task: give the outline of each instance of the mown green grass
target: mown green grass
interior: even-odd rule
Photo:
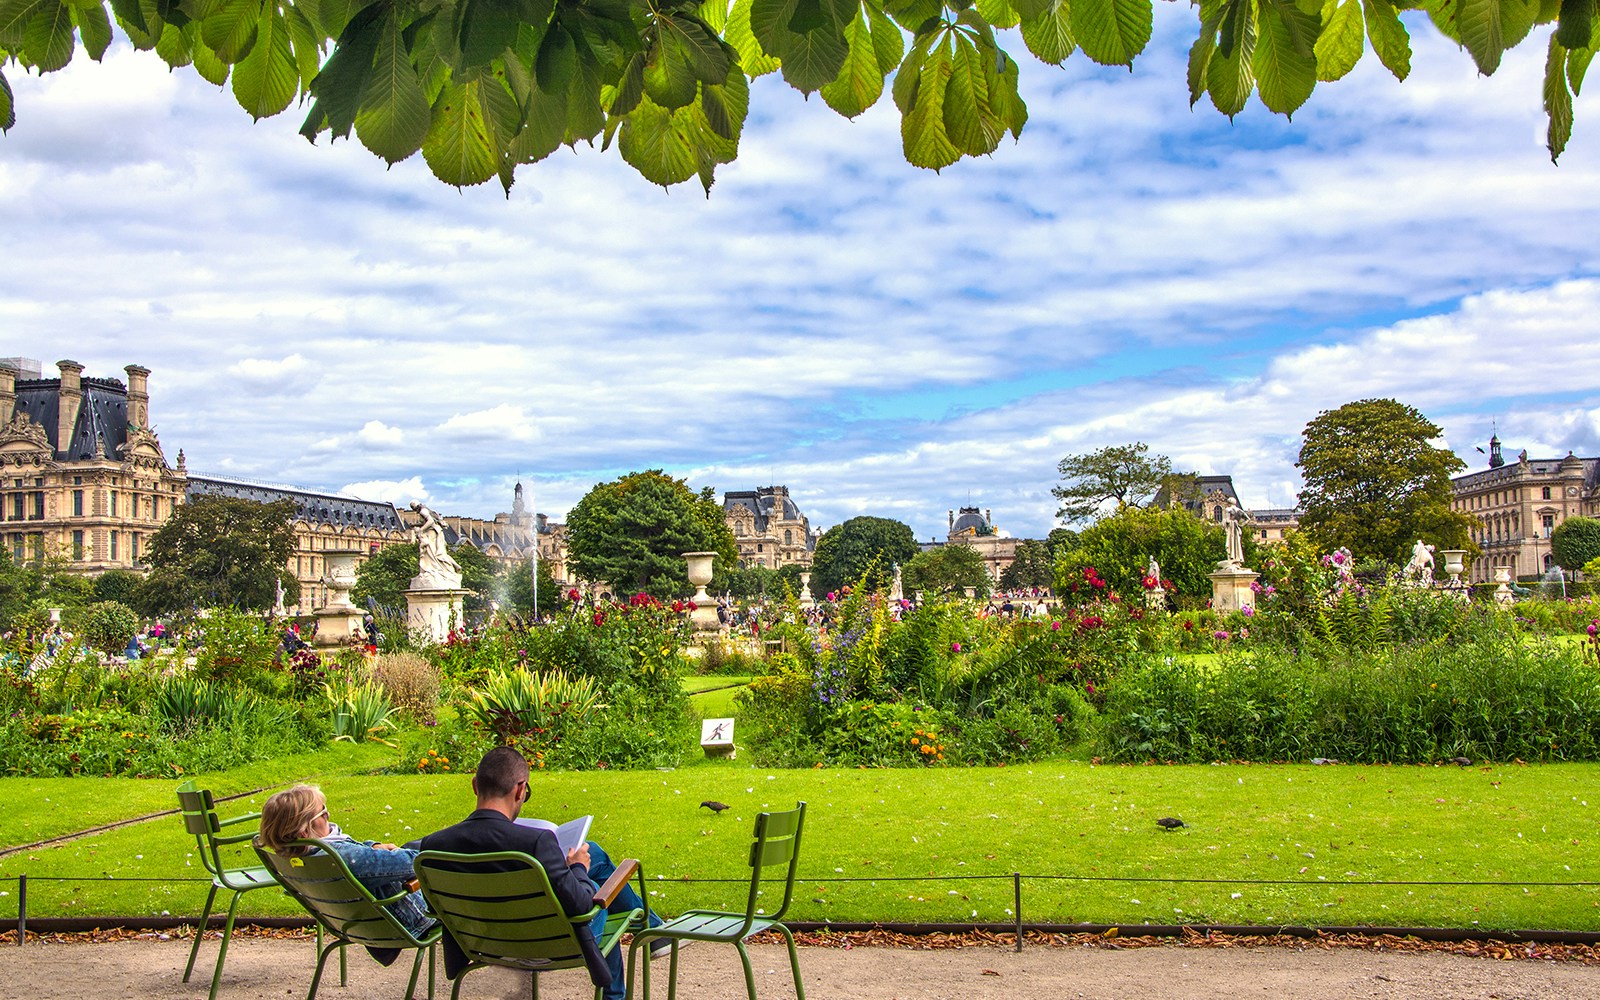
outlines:
[[[710,675],[691,675],[680,678],[680,684],[684,691],[692,695],[709,690],[741,686],[749,683],[753,678],[749,675],[708,674]]]
[[[1455,767],[1254,766],[1106,767],[1071,761],[995,769],[777,771],[717,760],[677,771],[537,774],[530,813],[558,820],[594,811],[594,837],[615,855],[640,857],[661,910],[740,904],[750,830],[756,812],[809,802],[794,919],[1003,922],[1013,918],[1011,872],[1023,872],[1025,920],[1124,924],[1188,922],[1471,926],[1600,930],[1600,895],[1594,888],[1337,885],[1350,880],[1566,882],[1600,881],[1600,860],[1594,852],[1598,765]],[[192,843],[172,817],[0,859],[0,880],[28,872],[32,916],[198,913],[206,886]],[[472,808],[467,776],[374,777],[354,774],[322,778],[334,816],[354,836],[401,842],[460,819]],[[102,817],[114,802],[135,816],[172,788],[128,780],[101,782],[80,797]],[[15,816],[57,814],[62,803],[40,801],[38,781],[5,778],[0,784],[10,829],[25,829]],[[262,891],[247,896],[242,908],[251,913],[294,913],[286,898]],[[1229,884],[1072,880],[1046,877],[1232,879]],[[1168,835],[1153,822],[1164,815],[1180,815],[1190,827]],[[697,806],[705,798],[733,805],[719,816]],[[0,921],[14,912],[14,897],[0,897]],[[260,778],[229,773],[235,788]],[[1255,885],[1251,880],[1290,880],[1296,885]],[[262,795],[233,806],[258,809]],[[53,882],[45,876],[69,876],[92,881]]]

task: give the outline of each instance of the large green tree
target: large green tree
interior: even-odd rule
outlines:
[[[351,592],[351,600],[363,609],[367,608],[369,600],[403,616],[406,612],[405,592],[413,579],[420,571],[419,544],[414,542],[385,545],[360,564],[356,571],[356,583]]]
[[[972,588],[978,597],[986,597],[990,592],[992,584],[982,557],[975,549],[959,544],[946,544],[917,554],[905,566],[903,572],[903,586],[906,593],[920,592],[928,595]]]
[[[1020,67],[1000,41],[1018,39],[1039,62],[1059,66],[1080,49],[1094,63],[1130,67],[1152,38],[1154,0],[762,0],[449,0],[331,3],[326,0],[0,0],[0,61],[42,73],[63,69],[79,47],[100,60],[118,28],[133,45],[230,88],[244,110],[258,120],[310,99],[302,135],[356,138],[390,165],[420,152],[436,176],[448,184],[512,183],[515,169],[567,146],[601,141],[652,182],[667,185],[698,178],[708,191],[717,166],[735,159],[755,77],[779,71],[786,83],[852,119],[892,90],[905,158],[932,170],[995,151],[1007,133],[1019,137],[1029,114],[1019,90]],[[1595,0],[1200,0],[1186,74],[1191,104],[1204,97],[1231,119],[1255,93],[1272,112],[1291,115],[1321,83],[1348,75],[1368,48],[1398,80],[1410,74],[1410,30],[1434,28],[1461,45],[1483,75],[1495,72],[1504,53],[1552,22],[1541,98],[1548,115],[1547,146],[1556,157],[1571,134],[1573,99],[1600,38]],[[0,129],[15,122],[12,90],[0,73]],[[1401,11],[1421,7],[1429,17],[1401,17]]]
[[[1392,399],[1369,399],[1349,403],[1318,415],[1305,428],[1298,464],[1306,485],[1300,494],[1301,526],[1324,550],[1347,546],[1357,557],[1404,562],[1417,538],[1443,549],[1472,549],[1470,516],[1451,509],[1451,474],[1465,466],[1451,451],[1433,444],[1442,430],[1416,409]]]
[[[138,593],[140,608],[148,613],[169,613],[195,607],[233,607],[243,610],[265,610],[275,605],[277,585],[281,582],[288,604],[298,600],[299,583],[286,566],[294,548],[291,520],[295,505],[286,500],[263,504],[246,499],[199,495],[178,506],[163,526],[150,536],[145,558],[152,570]]]
[[[594,486],[570,511],[567,519],[570,560],[580,576],[612,586],[619,597],[640,591],[664,598],[684,595],[690,589],[683,552],[716,551],[720,561],[730,562],[737,554],[736,544],[711,494],[692,492],[683,480],[672,478],[660,470],[647,470]],[[715,519],[708,514],[713,506],[718,511]]]
[[[829,529],[819,539],[813,555],[812,593],[820,596],[855,582],[871,569],[868,587],[886,591],[892,580],[894,565],[908,564],[919,551],[912,529],[899,520],[859,515]]]
[[[1054,576],[1051,552],[1046,543],[1035,540],[1022,540],[1017,544],[1014,561],[1002,571],[999,582],[1001,587],[1008,590],[1037,587],[1050,587],[1053,583]]]
[[[1556,564],[1568,570],[1582,569],[1591,561],[1600,557],[1600,519],[1584,517],[1572,517],[1564,521],[1553,530],[1551,537],[1551,551]]]
[[[1146,444],[1137,442],[1129,445],[1107,446],[1086,454],[1066,456],[1057,466],[1063,482],[1051,490],[1061,505],[1056,516],[1069,522],[1089,521],[1098,516],[1109,503],[1117,509],[1128,506],[1141,506],[1150,502],[1173,473],[1170,460],[1166,456],[1151,455]]]

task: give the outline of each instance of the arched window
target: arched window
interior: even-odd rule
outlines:
[[[793,544],[792,535],[792,529],[785,529],[784,534],[784,542],[785,546]]]

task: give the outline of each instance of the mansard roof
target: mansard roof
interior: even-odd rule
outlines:
[[[191,475],[187,482],[187,497],[218,496],[250,500],[261,503],[289,500],[295,504],[295,518],[317,525],[398,531],[406,530],[393,504],[298,489],[294,487],[254,483],[217,477]]]
[[[118,379],[83,377],[81,381],[83,396],[77,419],[65,449],[54,447],[58,442],[60,379],[18,379],[15,384],[17,413],[24,413],[43,430],[52,447],[53,456],[56,461],[80,461],[98,459],[122,460],[120,450],[128,438],[127,391],[125,385]]]
[[[804,520],[803,516],[790,498],[786,486],[775,486],[746,491],[730,491],[724,494],[724,509],[726,513],[736,506],[743,506],[754,514],[757,532],[765,532],[769,520],[792,521]]]

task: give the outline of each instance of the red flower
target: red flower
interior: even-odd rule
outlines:
[[[1160,585],[1160,581],[1155,576],[1147,575],[1141,578],[1141,586],[1147,590],[1154,590]]]
[[[568,590],[566,597],[572,602],[577,603],[580,599],[580,592],[575,588]]]
[[[604,613],[600,611],[596,611],[593,616],[593,624],[596,626],[601,626],[605,619]]]
[[[684,602],[681,600],[675,600],[672,605],[672,610],[676,613],[682,613],[684,610]]]

